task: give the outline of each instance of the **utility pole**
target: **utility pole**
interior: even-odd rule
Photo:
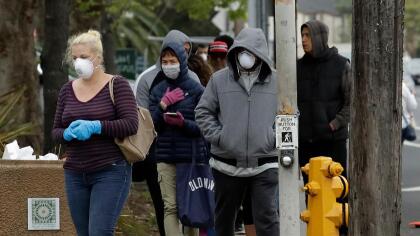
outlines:
[[[296,4],[295,0],[275,0],[276,63],[278,84],[278,104],[279,104],[276,121],[277,148],[280,149],[279,154],[279,196],[280,218],[280,236],[300,236],[300,225],[299,186],[300,182],[299,177],[299,167],[297,147],[298,140],[298,119],[296,77]]]
[[[352,66],[354,86],[351,108],[350,171],[350,216],[349,235],[377,236],[375,235],[390,236],[400,235],[401,211],[401,99],[402,73],[403,39],[403,14],[404,0],[381,0],[380,4],[376,1],[353,0],[353,55]]]

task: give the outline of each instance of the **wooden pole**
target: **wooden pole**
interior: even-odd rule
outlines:
[[[350,179],[350,220],[349,235],[378,236],[391,236],[400,235],[401,209],[401,95],[402,73],[403,37],[403,12],[404,0],[381,0],[380,4],[376,1],[353,0],[353,51],[352,66],[354,86],[351,108],[350,147]]]

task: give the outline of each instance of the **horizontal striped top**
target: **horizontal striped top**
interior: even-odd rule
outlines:
[[[63,168],[80,172],[90,172],[95,171],[110,165],[115,162],[122,159],[123,155],[118,147],[114,142],[114,137],[123,138],[135,134],[138,127],[138,120],[137,107],[134,95],[128,82],[123,77],[115,76],[114,83],[114,92],[115,106],[110,98],[108,82],[92,99],[86,102],[82,102],[77,99],[72,86],[72,81],[65,84],[62,88],[58,98],[52,134],[54,140],[67,145],[66,151],[67,157]],[[64,130],[74,121],[79,119],[88,120],[97,120],[101,121],[102,129],[100,135],[93,135],[89,140],[81,141],[74,139],[69,142],[65,141],[63,137]]]

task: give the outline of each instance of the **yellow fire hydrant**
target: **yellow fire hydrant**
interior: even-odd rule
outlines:
[[[343,225],[348,225],[348,203],[337,203],[336,199],[341,199],[347,196],[349,189],[347,179],[340,175],[344,169],[339,163],[333,162],[331,158],[327,157],[315,157],[310,159],[310,162],[300,169],[309,176],[309,180],[303,189],[308,195],[308,209],[302,212],[300,218],[307,223],[307,236],[339,236],[339,227]]]

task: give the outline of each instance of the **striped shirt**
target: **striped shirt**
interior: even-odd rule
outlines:
[[[138,118],[136,102],[133,93],[127,80],[118,76],[114,76],[114,92],[115,106],[110,98],[108,82],[90,101],[82,102],[77,99],[72,86],[72,81],[65,84],[62,88],[58,98],[52,134],[54,140],[67,145],[66,151],[67,157],[63,168],[80,172],[90,172],[95,171],[110,165],[115,162],[124,158],[119,148],[114,142],[114,137],[123,138],[135,134],[138,127]],[[81,141],[74,139],[68,142],[64,140],[63,135],[65,129],[74,121],[79,119],[86,120],[99,120],[101,123],[101,135],[93,135],[89,140]]]

